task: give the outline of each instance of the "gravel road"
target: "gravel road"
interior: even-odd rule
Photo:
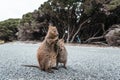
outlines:
[[[120,80],[120,48],[106,47],[108,48],[102,47],[95,47],[77,46],[66,46],[68,53],[68,63],[67,65],[68,69],[66,70],[63,68],[59,68],[59,70],[55,70],[54,73],[47,73],[40,70],[36,68],[30,67],[24,67],[20,65],[24,64],[28,65],[30,64],[34,65],[38,65],[36,57],[36,52],[40,44],[39,43],[35,44],[18,42],[11,42],[13,43],[8,43],[0,45],[0,80]]]

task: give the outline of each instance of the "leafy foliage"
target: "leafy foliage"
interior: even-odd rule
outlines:
[[[65,30],[67,30],[70,35],[69,37],[65,37],[66,40],[67,38],[69,42],[71,37],[72,39],[72,36],[75,32],[75,27],[76,29],[78,24],[79,26],[81,11],[80,9],[81,3],[79,0],[66,0],[68,1],[62,0],[48,0],[48,1],[41,5],[38,10],[35,10],[32,14],[31,13],[32,17],[29,17],[29,21],[27,18],[24,17],[25,16],[29,14],[26,14],[23,17],[21,21],[21,25],[19,27],[20,30],[19,31],[20,36],[19,34],[20,39],[24,34],[25,33],[26,35],[26,32],[30,35],[34,35],[34,33],[42,33],[46,34],[48,23],[52,23],[53,25],[57,26],[58,29],[60,29],[59,32],[61,34],[60,37],[61,39],[65,33]],[[28,29],[26,25],[25,27],[25,23],[27,23],[29,27]],[[29,30],[30,33],[27,32]],[[43,32],[38,32],[41,31]],[[21,35],[22,33],[23,35]],[[70,33],[71,32],[73,33]]]
[[[12,40],[16,38],[16,35],[15,35],[18,30],[17,31],[17,27],[19,23],[20,19],[7,19],[9,20],[1,21],[0,24],[0,39],[5,40],[5,41]]]
[[[119,0],[48,0],[48,1],[41,5],[38,9],[31,13],[28,13],[24,15],[18,28],[19,32],[18,31],[18,36],[19,40],[43,40],[47,31],[49,23],[56,26],[58,30],[60,35],[59,36],[60,38],[64,38],[66,42],[79,42],[78,39],[81,40],[82,43],[88,43],[92,42],[92,39],[94,39],[103,38],[98,40],[93,40],[94,41],[101,41],[105,42],[105,38],[103,37],[105,33],[113,24],[119,24],[120,22],[120,7]],[[97,37],[98,38],[93,38],[93,37]]]

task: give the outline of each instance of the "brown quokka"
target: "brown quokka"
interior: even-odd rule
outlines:
[[[62,66],[66,69],[67,69],[66,65],[67,61],[67,55],[68,55],[67,51],[65,47],[64,41],[65,40],[61,39],[59,41],[58,39],[57,46],[57,60],[56,67],[57,65],[57,68],[59,63],[63,63],[64,66]]]
[[[56,63],[57,58],[56,60],[57,56],[57,55],[54,48],[56,43],[58,39],[58,33],[57,28],[53,26],[49,26],[48,32],[46,36],[44,41],[42,43],[38,50],[37,55],[38,62],[41,70],[43,70],[49,72],[54,72],[50,69],[52,69],[52,66],[53,68]]]

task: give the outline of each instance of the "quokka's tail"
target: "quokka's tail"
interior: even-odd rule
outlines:
[[[26,67],[30,67],[41,68],[39,66],[31,65],[20,65]]]

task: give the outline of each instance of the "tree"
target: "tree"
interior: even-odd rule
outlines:
[[[7,19],[9,20],[1,21],[0,24],[0,39],[3,40],[8,41],[15,40],[17,36],[16,37],[17,30],[18,32],[17,27],[20,21],[20,19]]]
[[[77,26],[79,25],[80,21],[81,11],[82,13],[81,4],[82,4],[81,1],[77,0],[66,0],[68,1],[62,0],[49,0],[49,1],[44,3],[39,9],[39,12],[46,16],[46,20],[47,18],[48,22],[51,22],[58,27],[59,30],[60,28],[60,36],[61,38],[65,36],[66,41],[69,42],[72,38],[72,37],[78,28]],[[66,31],[67,33],[64,32]],[[64,35],[67,34],[66,36]]]
[[[84,32],[87,31],[86,34],[84,33],[79,34],[84,37],[84,38],[83,42],[85,43],[89,43],[97,41],[100,41],[105,42],[105,38],[104,37],[108,30],[113,24],[117,24],[119,23],[119,19],[118,18],[120,17],[119,12],[118,10],[114,12],[114,11],[117,7],[119,10],[118,6],[120,6],[120,4],[117,2],[120,0],[113,0],[115,1],[111,0],[85,0],[83,5],[84,11],[82,16],[80,17],[84,16],[83,17],[82,19],[91,17],[91,19],[86,26],[86,28],[85,27],[85,26],[83,26],[85,29],[81,30],[81,32],[84,31]],[[114,5],[111,5],[112,4]],[[116,12],[118,13],[115,13]]]
[[[43,40],[47,31],[49,23],[50,23],[56,26],[59,32],[60,36],[60,38],[64,38],[66,42],[80,42],[77,40],[81,40],[82,43],[90,43],[98,41],[103,42],[105,42],[105,40],[104,36],[109,28],[114,24],[118,24],[120,21],[119,16],[120,18],[119,11],[119,6],[120,6],[118,2],[119,0],[79,0],[48,0],[48,1],[41,5],[38,9],[33,12],[29,14],[29,13],[24,15],[21,21],[21,23],[18,29],[19,29],[19,33],[20,39],[27,40],[27,39],[34,40],[34,39],[39,40]],[[116,11],[114,10],[117,9]],[[112,5],[112,9],[111,7]],[[114,9],[113,7],[114,5]]]

